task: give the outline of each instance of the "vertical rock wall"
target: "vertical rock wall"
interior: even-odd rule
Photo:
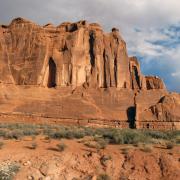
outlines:
[[[56,70],[55,86],[69,86],[76,87],[85,84],[92,87],[97,87],[104,88],[108,87],[127,88],[131,88],[131,84],[129,66],[129,60],[126,48],[126,44],[122,38],[120,37],[118,29],[113,28],[111,33],[104,33],[100,25],[94,23],[89,25],[86,21],[82,21],[75,23],[64,23],[56,27],[50,24],[48,24],[43,27],[37,25],[31,22],[21,18],[18,18],[13,20],[9,26],[1,26],[0,31],[0,56],[1,62],[0,80],[5,83],[9,83],[21,85],[33,85],[48,86],[49,76],[51,76],[52,71],[50,71],[50,59],[54,62]]]

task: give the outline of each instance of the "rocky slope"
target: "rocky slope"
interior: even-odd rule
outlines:
[[[180,99],[179,94],[172,95],[168,93],[162,80],[155,76],[144,76],[141,72],[138,60],[134,57],[128,57],[126,48],[126,44],[119,33],[119,30],[114,27],[110,33],[105,33],[100,25],[84,21],[80,21],[76,23],[65,22],[56,27],[49,23],[43,27],[22,18],[16,18],[8,25],[0,25],[0,88],[1,92],[0,97],[0,119],[8,119],[13,118],[18,120],[19,116],[23,119],[29,117],[30,120],[40,120],[49,119],[58,121],[88,124],[94,124],[124,127],[151,128],[158,128],[165,129],[180,128],[180,108],[179,103]],[[176,101],[172,100],[169,101],[170,105],[166,106],[162,99],[173,99],[175,95]],[[159,117],[158,113],[163,111]]]
[[[11,140],[6,140],[6,141],[3,147],[0,151],[0,162],[9,163],[14,163],[20,167],[19,171],[15,177],[15,180],[23,179],[34,180],[32,179],[43,180],[93,180],[104,179],[102,177],[108,177],[112,180],[149,180],[153,179],[160,180],[178,180],[180,175],[179,146],[177,146],[170,150],[166,149],[161,145],[155,145],[149,153],[138,147],[134,147],[131,145],[108,145],[105,149],[101,150],[94,148],[89,148],[76,140],[61,140],[67,146],[63,152],[59,152],[56,146],[60,142],[57,140],[46,140],[42,137],[37,137],[35,141],[38,146],[34,149],[30,149],[32,142],[31,137],[19,141]]]

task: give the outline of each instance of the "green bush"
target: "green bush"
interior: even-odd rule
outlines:
[[[153,143],[158,142],[155,140],[167,140],[173,142],[179,143],[180,131],[176,130],[172,131],[164,131],[142,130],[126,129],[104,128],[94,128],[77,126],[73,126],[51,125],[42,125],[20,124],[16,123],[14,124],[10,124],[6,123],[8,124],[0,124],[0,137],[3,137],[9,139],[19,139],[24,136],[34,136],[38,135],[41,133],[44,135],[54,139],[62,139],[60,138],[72,139],[74,138],[79,139],[88,136],[100,137],[99,143],[97,142],[102,148],[106,146],[108,144],[106,143],[117,144],[128,144],[149,143]]]
[[[37,130],[35,129],[31,129],[27,128],[29,129],[23,129],[22,132],[24,136],[28,136],[37,135],[41,133]]]
[[[6,132],[5,137],[5,138],[10,139],[21,139],[24,135],[22,131],[20,130],[12,130],[14,131],[10,131]]]
[[[149,138],[139,131],[130,129],[125,129],[121,130],[117,130],[115,131],[116,130],[111,131],[113,132],[109,131],[104,134],[103,133],[103,137],[109,139],[109,142],[113,144],[134,144],[140,142],[148,142],[149,140]]]
[[[96,142],[99,149],[105,149],[108,143],[108,140],[107,139],[99,138],[94,138],[94,139]]]
[[[37,144],[36,142],[32,142],[31,146],[28,148],[32,149],[36,149],[38,145]]]
[[[100,174],[99,176],[98,174],[97,180],[110,180],[111,178],[106,174]]]
[[[1,150],[4,145],[4,142],[1,141],[0,144],[0,148]]]
[[[177,136],[175,140],[176,143],[179,144],[180,144],[180,136]]]
[[[175,144],[171,142],[167,142],[166,144],[166,148],[169,149],[173,149],[174,145]]]
[[[85,142],[84,145],[90,148],[96,148],[96,144],[89,142]]]
[[[143,132],[145,135],[155,139],[168,139],[168,135],[164,132],[158,131],[147,130],[143,130]]]
[[[0,137],[5,137],[6,133],[6,131],[4,130],[0,130]]]
[[[63,143],[59,143],[61,144],[57,144],[56,146],[59,152],[60,151],[61,152],[65,150],[66,147],[67,149],[67,146]]]

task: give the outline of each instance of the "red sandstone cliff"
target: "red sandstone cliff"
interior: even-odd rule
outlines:
[[[72,119],[75,123],[75,119],[90,121],[90,119],[107,124],[123,127],[127,127],[129,123],[133,126],[141,127],[143,123],[151,124],[151,121],[164,121],[169,122],[169,118],[165,118],[167,113],[164,112],[160,120],[153,108],[159,107],[160,99],[167,95],[168,93],[162,80],[158,77],[144,76],[141,72],[138,60],[134,57],[129,58],[126,49],[126,44],[119,33],[119,29],[113,28],[111,33],[105,33],[102,29],[100,25],[94,23],[90,24],[85,21],[80,21],[76,23],[71,23],[67,22],[55,27],[49,23],[43,27],[22,18],[16,18],[8,26],[2,25],[0,28],[0,75],[1,95],[0,99],[1,113],[7,116],[12,113],[24,115],[32,114],[36,117],[49,117],[59,119]],[[173,120],[177,123],[175,127],[179,127],[180,115],[180,108],[173,100],[172,104],[177,107],[176,115],[172,117],[168,125],[163,127],[171,128]],[[144,122],[144,117],[146,117],[146,112],[153,114],[153,119],[150,115]],[[171,107],[163,108],[165,112],[171,111]],[[59,103],[60,109],[54,104]],[[136,120],[140,122],[135,122],[135,115],[136,115]]]
[[[1,82],[23,85],[58,86],[71,86],[75,87],[83,85],[85,83],[89,86],[106,88],[107,87],[113,87],[133,89],[163,89],[165,88],[160,79],[149,77],[145,77],[141,74],[139,64],[136,58],[128,58],[126,47],[126,44],[120,35],[118,29],[113,28],[111,33],[104,33],[99,24],[89,24],[85,21],[81,21],[76,23],[63,23],[56,27],[49,24],[42,27],[31,22],[21,18],[18,18],[13,20],[9,26],[1,26],[0,33],[0,53],[1,65],[0,78]]]

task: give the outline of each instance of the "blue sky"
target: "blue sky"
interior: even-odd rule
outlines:
[[[141,63],[141,68],[143,73],[149,75],[151,74],[160,76],[165,82],[169,90],[174,91],[180,92],[180,23],[178,22],[179,23],[169,24],[166,25],[162,28],[154,28],[147,30],[143,29],[134,29],[137,39],[131,39],[128,41],[129,45],[129,53],[133,54],[137,56]],[[141,38],[140,40],[138,39]]]
[[[116,27],[120,29],[121,34],[127,43],[128,51],[130,56],[136,55],[139,59],[141,64],[142,72],[146,75],[158,75],[164,80],[168,89],[172,91],[180,92],[180,0],[67,0],[14,0],[0,0],[0,24],[8,24],[14,17],[24,17],[42,25],[51,22],[57,25],[65,21],[76,21],[85,19],[91,22],[98,22],[104,27],[105,31],[110,31],[112,27]]]

